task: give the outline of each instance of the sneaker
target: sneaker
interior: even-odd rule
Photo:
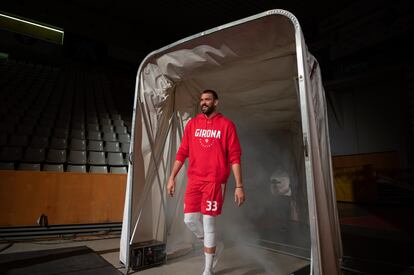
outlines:
[[[203,275],[214,275],[214,273],[213,272],[207,271],[205,270],[203,273]]]
[[[224,243],[220,241],[217,245],[216,248],[215,257],[214,255],[213,264],[213,269],[215,268],[218,262],[218,260],[220,256],[224,249]]]

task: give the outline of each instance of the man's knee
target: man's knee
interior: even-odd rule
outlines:
[[[203,238],[203,234],[204,236],[202,225],[200,220],[201,214],[199,213],[186,213],[184,216],[184,222],[190,231],[191,231],[195,234],[197,238]]]
[[[199,215],[196,214],[198,213],[188,213],[184,215],[184,223],[190,228],[196,227],[199,221]]]
[[[207,215],[203,215],[204,238],[204,246],[209,248],[217,246],[216,245],[216,241],[215,222],[215,217]]]

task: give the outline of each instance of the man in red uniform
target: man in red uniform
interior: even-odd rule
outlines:
[[[201,113],[189,121],[185,128],[184,133],[168,183],[167,190],[170,196],[174,194],[177,175],[187,157],[189,158],[188,175],[188,181],[184,199],[184,221],[188,227],[200,240],[204,240],[205,266],[203,275],[211,275],[218,259],[218,255],[223,249],[223,242],[216,243],[215,216],[220,215],[224,201],[225,187],[231,168],[233,172],[236,184],[235,188],[234,199],[239,207],[245,202],[240,162],[241,150],[234,123],[215,110],[218,104],[218,94],[212,90],[206,90],[201,93],[200,100]],[[202,215],[203,224],[200,220]]]

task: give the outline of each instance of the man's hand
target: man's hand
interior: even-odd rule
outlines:
[[[175,187],[176,181],[174,177],[170,177],[168,181],[167,187],[167,191],[170,196],[173,197],[175,191]]]
[[[245,200],[245,196],[243,188],[236,188],[235,191],[234,198],[235,202],[239,207],[243,204]]]

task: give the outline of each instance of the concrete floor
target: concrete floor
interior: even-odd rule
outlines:
[[[253,275],[276,274],[287,274],[302,267],[308,265],[307,261],[290,256],[269,252],[262,249],[248,246],[229,244],[225,243],[225,248],[216,268],[215,275]],[[102,236],[88,236],[73,238],[37,241],[24,241],[16,242],[10,247],[1,252],[1,254],[28,251],[78,246],[88,246],[99,254],[116,268],[125,274],[125,270],[119,262],[119,236],[115,235],[104,235]],[[201,274],[204,263],[204,256],[199,248],[182,256],[169,260],[167,264],[138,272],[130,270],[130,274],[156,275],[189,274]],[[0,248],[5,247],[6,243],[0,243]]]
[[[215,275],[253,275],[276,274],[288,274],[308,264],[308,262],[291,256],[273,253],[257,248],[239,245],[226,245],[225,249],[221,255],[215,271]],[[166,265],[142,271],[140,274],[151,275],[190,274],[202,274],[204,263],[204,255],[198,250],[176,259],[169,261]]]

